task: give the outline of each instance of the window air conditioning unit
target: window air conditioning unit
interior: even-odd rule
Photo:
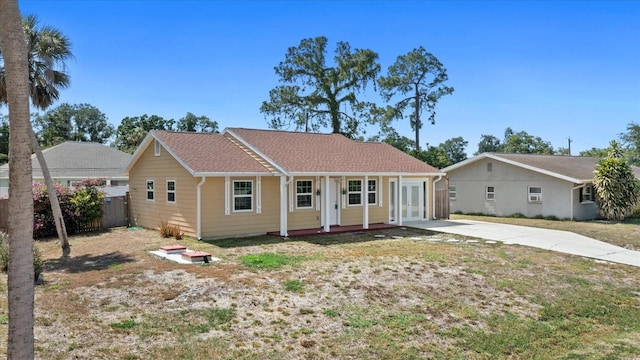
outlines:
[[[541,202],[541,196],[537,194],[530,194],[529,197],[529,202]]]

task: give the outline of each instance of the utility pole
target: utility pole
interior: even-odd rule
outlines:
[[[568,155],[571,156],[571,144],[572,140],[571,137],[568,137]]]

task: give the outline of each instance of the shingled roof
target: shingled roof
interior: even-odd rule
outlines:
[[[486,158],[492,159],[548,175],[577,183],[591,182],[594,177],[595,165],[602,159],[595,157],[552,155],[492,153],[483,153],[471,159],[455,164],[443,169],[444,172],[449,172],[475,161]],[[640,178],[640,168],[633,166],[632,169],[637,177]]]
[[[178,132],[153,130],[147,136],[134,155],[134,159],[126,169],[127,173],[145,148],[151,145],[154,138],[194,176],[199,176],[218,173],[258,173],[271,174],[270,170],[232,141],[220,134],[211,133]]]
[[[122,171],[131,158],[131,155],[120,151],[116,149],[99,143],[83,142],[65,142],[46,149],[42,151],[52,178],[111,178],[124,177]],[[33,178],[43,178],[42,171],[39,163],[34,153],[31,158],[32,162]],[[0,167],[0,178],[9,178],[9,167],[7,163]]]
[[[439,170],[387,144],[382,143],[353,141],[340,134],[323,134],[237,128],[229,128],[221,134],[165,131],[153,130],[145,138],[134,154],[125,171],[126,175],[146,148],[152,145],[154,139],[194,176],[218,175],[231,173],[258,174],[278,174],[282,173],[295,174],[400,174],[445,175]]]
[[[224,131],[228,134],[241,139],[250,148],[273,162],[289,173],[384,173],[444,175],[439,170],[385,143],[354,141],[340,134],[325,134],[237,128],[229,128]]]

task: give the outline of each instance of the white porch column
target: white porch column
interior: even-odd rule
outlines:
[[[286,237],[288,236],[287,229],[287,218],[288,214],[287,209],[287,189],[286,176],[281,174],[280,179],[280,236]]]
[[[368,191],[368,177],[366,174],[364,177],[364,183],[362,188],[364,196],[363,197],[363,229],[368,229],[369,227],[369,218]]]
[[[402,213],[402,209],[403,203],[402,194],[403,178],[401,174],[398,178],[398,190],[397,188],[398,194],[397,198],[398,202],[398,225],[402,227],[402,222],[403,218]]]
[[[321,197],[323,200],[321,214],[323,217],[323,224],[324,226],[323,231],[330,232],[330,214],[331,212],[329,206],[331,206],[330,192],[330,177],[325,175],[324,180],[324,188],[323,193]]]
[[[196,213],[197,211],[196,218],[196,236],[198,240],[202,240],[202,229],[201,231],[202,225],[202,193],[201,186],[206,182],[206,177],[202,176],[201,180],[197,185],[197,196]]]

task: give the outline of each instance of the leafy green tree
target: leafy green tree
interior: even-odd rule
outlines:
[[[347,42],[338,42],[335,50],[334,63],[330,64],[326,56],[328,38],[320,36],[315,38],[303,39],[297,47],[289,47],[284,60],[274,68],[282,84],[271,90],[269,94],[269,100],[263,102],[260,110],[268,121],[271,128],[279,129],[294,126],[296,130],[315,131],[330,126],[333,133],[341,133],[352,138],[357,136],[361,128],[363,119],[370,122],[374,121],[370,114],[373,104],[358,100],[357,95],[364,92],[369,82],[374,82],[380,70],[380,66],[377,61],[379,55],[370,49],[352,49]]]
[[[544,140],[539,137],[535,137],[524,131],[521,131],[516,133],[512,133],[506,137],[501,150],[506,153],[535,154],[553,154],[554,152],[550,142]]]
[[[627,125],[627,132],[619,135],[625,147],[625,155],[628,159],[632,165],[640,166],[640,125],[636,123],[632,122]]]
[[[31,127],[29,116],[30,75],[28,53],[28,43],[23,30],[17,0],[1,0],[0,5],[0,49],[2,49],[2,68],[0,82],[0,102],[7,104],[9,112],[10,140],[9,206],[11,210],[8,217],[9,247],[9,259],[7,285],[8,316],[7,359],[33,359],[35,351],[34,344],[34,291],[33,220],[33,203],[31,189],[31,150],[29,146]]]
[[[478,145],[478,151],[473,155],[477,155],[486,152],[520,153],[521,154],[554,154],[554,150],[550,142],[546,141],[539,137],[535,137],[524,131],[516,132],[511,128],[506,127],[504,134],[504,139],[502,142],[496,137],[492,135],[481,135],[481,140]]]
[[[406,153],[412,154],[415,149],[415,145],[412,139],[408,138],[409,137],[399,135],[395,129],[391,128],[384,128],[382,133],[372,137],[370,137],[368,141],[380,141],[388,144]]]
[[[197,132],[218,133],[218,122],[211,120],[205,116],[197,116],[190,112],[188,112],[184,117],[178,120],[177,127],[177,131],[192,132]]]
[[[502,145],[499,139],[492,135],[488,135],[482,134],[481,139],[478,145],[478,151],[473,155],[478,155],[487,152],[500,152],[502,149]]]
[[[441,169],[448,166],[452,165],[452,163],[448,157],[446,152],[441,148],[432,146],[426,145],[426,150],[416,150],[412,152],[412,155],[422,161],[436,168]]]
[[[607,153],[608,153],[607,149],[602,149],[593,147],[590,149],[579,152],[579,156],[592,157],[604,158],[607,157]]]
[[[113,136],[115,132],[113,125],[109,124],[106,115],[96,107],[89,104],[73,104],[64,103],[48,111],[43,115],[37,115],[33,121],[40,144],[45,147],[53,146],[65,141],[75,141],[94,142],[103,144],[108,143]]]
[[[570,152],[570,148],[560,147],[556,149],[555,152],[556,155],[562,155],[567,156],[571,155]]]
[[[156,115],[147,116],[149,115],[145,114],[141,116],[129,117],[125,117],[117,128],[116,133],[116,139],[114,144],[116,148],[124,152],[133,153],[150,130],[174,130],[174,125],[175,121],[172,119],[165,119]]]
[[[63,71],[56,69],[56,65],[62,65],[72,57],[70,40],[59,30],[50,26],[38,26],[38,18],[34,15],[28,15],[23,21],[23,29],[27,38],[28,49],[30,96],[33,105],[44,110],[59,98],[59,90],[69,86],[70,80],[68,74]],[[0,102],[6,103],[7,95],[4,70],[0,74]]]
[[[405,112],[409,111],[410,124],[415,133],[416,151],[420,150],[420,145],[419,131],[422,127],[422,111],[429,113],[428,120],[431,124],[435,124],[436,106],[441,97],[453,93],[454,88],[444,84],[448,79],[447,72],[443,65],[435,56],[427,52],[422,46],[404,55],[399,56],[394,63],[389,67],[387,76],[381,76],[378,81],[383,99],[387,102],[397,96],[401,97],[394,106],[386,111],[387,117],[398,118],[404,117]],[[396,111],[388,111],[392,109]]]
[[[444,151],[449,161],[453,164],[460,162],[467,159],[467,155],[465,150],[468,144],[468,141],[466,141],[461,137],[457,137],[446,140],[437,147]]]
[[[607,219],[620,221],[633,211],[634,207],[640,202],[640,181],[635,176],[628,162],[622,156],[622,152],[617,141],[611,141],[607,158],[600,160],[596,166],[595,175],[593,182],[596,192],[596,201],[601,212]]]

